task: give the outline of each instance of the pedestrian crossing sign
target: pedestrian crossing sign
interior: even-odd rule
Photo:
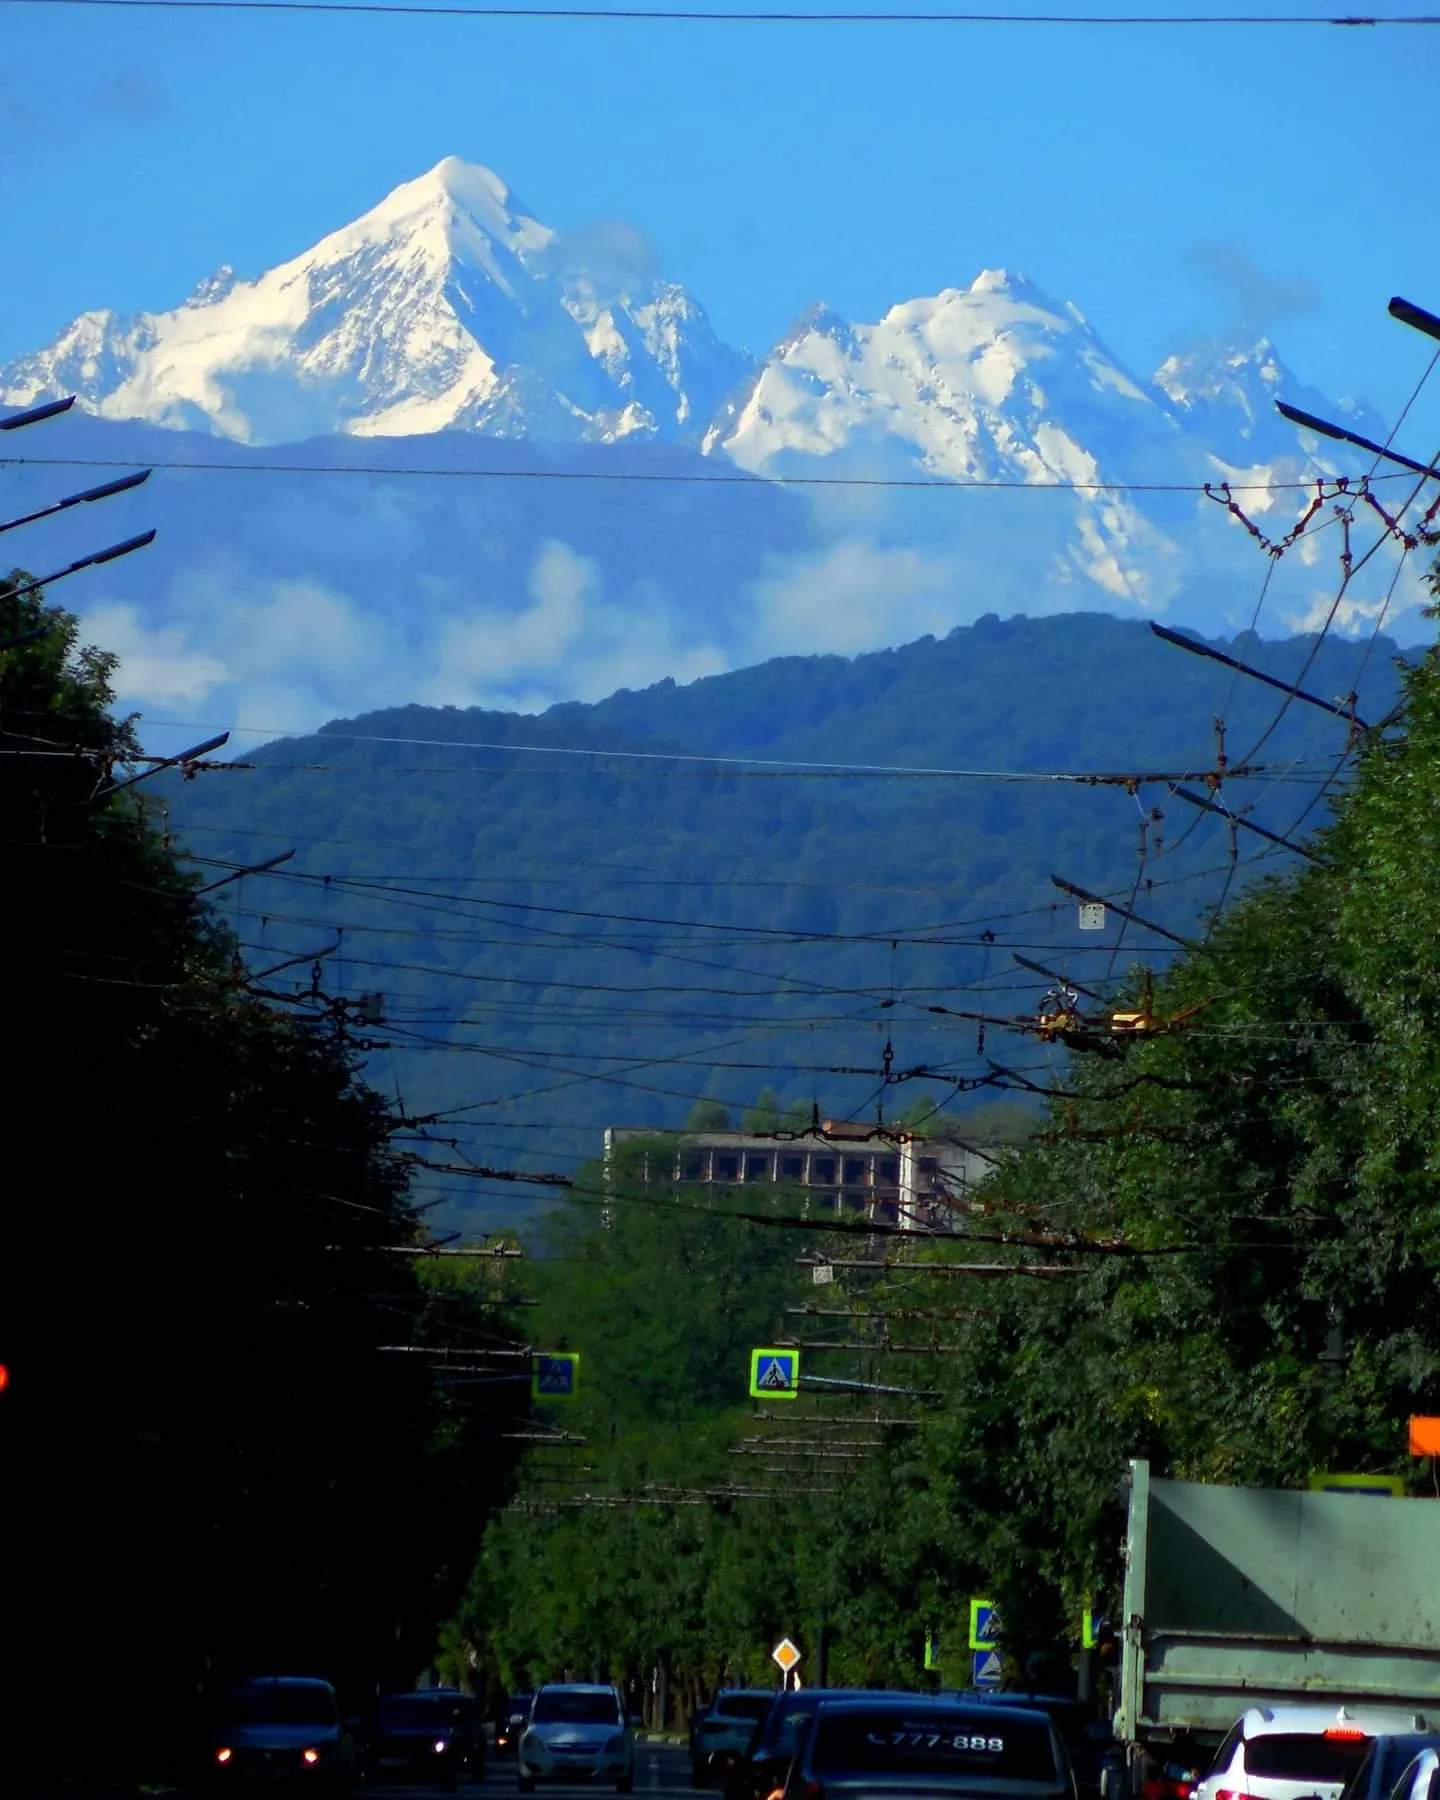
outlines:
[[[798,1397],[799,1365],[799,1351],[794,1349],[770,1348],[752,1349],[749,1394],[754,1398],[775,1400],[782,1399],[790,1400]]]
[[[531,1387],[532,1399],[538,1401],[569,1401],[577,1398],[579,1353],[558,1352],[554,1353],[538,1353],[533,1357]]]
[[[972,1598],[969,1603],[969,1628],[968,1647],[974,1652],[988,1651],[997,1645],[999,1636],[998,1610],[994,1601],[987,1598]]]

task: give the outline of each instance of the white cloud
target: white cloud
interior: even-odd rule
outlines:
[[[532,683],[538,670],[551,671],[564,661],[584,627],[588,601],[599,591],[597,566],[556,539],[543,543],[532,566],[527,585],[532,604],[520,613],[487,608],[442,619],[437,636],[435,663],[424,692],[431,704],[477,704],[480,696],[502,692],[515,682]]]
[[[949,557],[928,557],[909,546],[882,546],[852,535],[815,554],[769,558],[764,575],[750,587],[756,614],[754,657],[825,652],[853,654],[950,630],[964,609],[957,564]]]
[[[198,704],[226,681],[228,672],[223,661],[187,643],[185,627],[173,624],[150,627],[141,621],[137,608],[132,604],[112,603],[98,606],[80,617],[81,642],[93,642],[121,658],[115,684],[122,700],[137,700],[161,706]]]
[[[636,586],[616,601],[606,598],[600,566],[553,538],[540,546],[526,582],[531,605],[516,613],[493,608],[443,618],[435,638],[436,652],[422,695],[432,704],[480,705],[532,713],[565,699],[596,700],[624,686],[640,687],[670,676],[682,683],[732,666],[722,651],[679,630],[675,605],[665,594]]]

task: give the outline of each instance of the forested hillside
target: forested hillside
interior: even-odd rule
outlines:
[[[1400,729],[1366,737],[1333,822],[1305,841],[1311,859],[1261,880],[1147,991],[1132,978],[1128,997],[1150,1022],[1139,1037],[1111,1028],[1105,1009],[1085,1003],[1045,1084],[1045,1110],[1028,1142],[1002,1154],[977,1210],[956,1215],[953,1236],[922,1239],[796,1219],[782,1200],[768,1221],[727,1217],[742,1201],[642,1180],[637,1166],[583,1175],[535,1247],[545,1327],[582,1351],[590,1397],[556,1420],[579,1440],[536,1451],[522,1499],[491,1526],[452,1640],[513,1684],[551,1668],[600,1666],[648,1681],[656,1664],[681,1695],[733,1674],[763,1679],[768,1646],[785,1630],[813,1657],[823,1624],[831,1640],[831,1679],[921,1683],[926,1631],[942,1643],[941,1682],[968,1678],[963,1627],[968,1596],[998,1599],[1014,1678],[1068,1682],[1084,1605],[1115,1614],[1126,1459],[1190,1479],[1295,1488],[1317,1468],[1397,1473],[1426,1493],[1433,1473],[1405,1452],[1407,1415],[1433,1409],[1440,1376],[1440,873],[1434,790],[1440,747],[1440,657],[1433,651],[1407,676]],[[802,1343],[802,1394],[790,1405],[745,1400],[749,1347],[790,1338]],[[814,1286],[803,1259],[831,1261],[834,1281]],[[806,1372],[873,1391],[805,1385]],[[730,1295],[739,1268],[753,1273],[738,1306]]]
[[[252,968],[352,1005],[372,993],[362,1037],[376,1081],[453,1146],[433,1184],[455,1224],[524,1216],[513,1186],[455,1172],[456,1150],[486,1168],[571,1169],[596,1150],[604,1123],[677,1125],[700,1096],[743,1104],[768,1082],[781,1099],[843,1114],[964,1100],[1000,1052],[973,1015],[1032,1013],[1050,979],[1016,963],[1016,954],[1087,981],[1118,979],[1138,951],[1163,964],[1174,944],[1111,913],[1105,931],[1076,933],[1074,901],[1050,876],[1111,896],[1182,937],[1285,852],[1241,827],[1189,806],[1159,777],[1185,777],[1194,792],[1222,768],[1214,719],[1225,719],[1223,803],[1278,832],[1318,821],[1347,725],[1318,710],[1284,696],[1108,616],[1076,615],[978,624],[874,656],[789,658],[681,687],[672,683],[532,716],[414,707],[335,723],[314,736],[236,752],[246,767],[171,785],[170,826],[211,881],[292,850],[282,868],[232,881],[214,896]],[[1239,646],[1261,666],[1332,700],[1359,686],[1361,717],[1379,718],[1395,698],[1393,646],[1299,639]],[[1140,777],[1132,786],[1051,779],[1081,772]]]

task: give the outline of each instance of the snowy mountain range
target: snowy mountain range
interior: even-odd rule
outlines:
[[[339,433],[387,437],[461,428],[499,437],[613,441],[636,435],[677,442],[694,436],[747,362],[716,339],[703,312],[678,286],[652,281],[640,288],[567,266],[563,244],[489,170],[448,158],[303,254],[248,281],[223,268],[174,310],[122,319],[108,310],[83,314],[45,349],[0,371],[0,398],[16,403],[65,390],[102,416],[215,434],[248,444],[277,444]]]
[[[1184,461],[1187,438],[1217,459],[1243,445],[1247,464],[1301,454],[1294,431],[1275,418],[1271,401],[1294,385],[1268,343],[1167,360],[1153,381],[1136,380],[1072,305],[1052,302],[1025,277],[986,269],[969,286],[895,306],[878,324],[853,326],[818,304],[760,361],[719,342],[701,306],[678,285],[617,269],[586,268],[492,171],[449,157],[295,259],[246,281],[224,267],[172,311],[122,318],[109,310],[82,314],[43,349],[0,368],[0,401],[18,406],[71,391],[94,413],[266,446],[337,434],[394,438],[454,429],[547,442],[643,440],[701,445],[756,473],[794,473],[815,460],[874,460],[955,480],[1143,480],[1160,461]]]
[[[1277,417],[1277,395],[1330,417],[1347,409],[1296,384],[1270,343],[1210,344],[1168,359],[1151,379],[1130,371],[1073,304],[1052,301],[1023,275],[994,270],[856,325],[817,305],[760,359],[721,343],[698,302],[637,258],[550,229],[491,171],[449,157],[301,255],[249,280],[224,268],[167,313],[87,312],[40,350],[0,368],[0,403],[16,407],[72,392],[92,419],[69,425],[118,458],[264,468],[267,447],[307,441],[306,467],[339,471],[384,460],[387,473],[266,479],[263,490],[186,473],[144,491],[168,547],[92,582],[94,631],[124,656],[136,701],[243,712],[289,725],[403,700],[451,700],[531,707],[671,675],[682,679],[793,650],[862,651],[964,623],[988,611],[1145,613],[1214,632],[1247,626],[1259,574],[1253,540],[1196,490],[1205,481],[1235,481],[1248,511],[1278,536],[1309,497],[1288,486],[1349,465]],[[1303,629],[1327,607],[1332,573],[1307,539],[1270,587],[1263,627]],[[644,474],[586,504],[568,477],[579,471]],[[484,467],[493,478],[467,484],[406,481],[406,472]],[[1351,593],[1340,627],[1361,630],[1381,602]],[[703,479],[740,470],[760,478],[753,490]],[[504,481],[543,464],[559,483]],[[1383,424],[1351,406],[1358,429],[1383,438]],[[384,458],[359,450],[355,440],[389,439]],[[687,489],[652,486],[655,476],[683,476]],[[1414,596],[1396,593],[1390,623]]]

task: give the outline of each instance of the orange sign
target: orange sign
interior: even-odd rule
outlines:
[[[1440,1456],[1440,1416],[1412,1416],[1409,1421],[1409,1453],[1414,1456]]]
[[[789,1675],[801,1661],[801,1652],[788,1637],[784,1637],[772,1652],[772,1657],[784,1674]]]

